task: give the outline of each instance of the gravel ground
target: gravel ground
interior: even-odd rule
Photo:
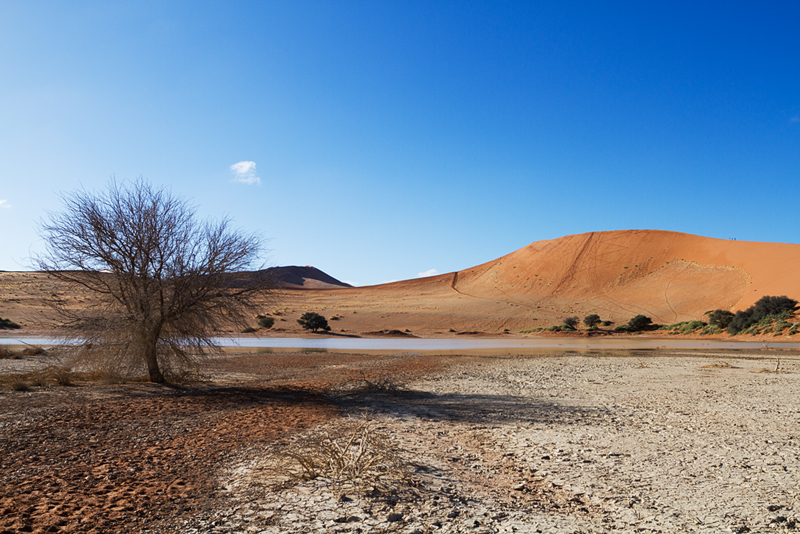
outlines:
[[[533,532],[775,532],[800,530],[800,359],[782,354],[778,373],[775,359],[728,354],[674,354],[649,352],[635,355],[555,355],[551,357],[468,357],[446,370],[413,381],[401,392],[341,392],[336,401],[354,416],[371,409],[376,432],[385,435],[408,461],[408,478],[389,491],[372,481],[337,486],[325,477],[276,488],[254,467],[266,453],[251,449],[219,476],[236,506],[184,525],[185,532],[359,532],[448,533]]]

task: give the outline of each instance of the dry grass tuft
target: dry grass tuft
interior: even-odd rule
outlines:
[[[332,388],[331,392],[334,397],[356,396],[368,394],[389,394],[407,392],[406,382],[402,375],[394,374],[384,374],[374,378],[368,378],[364,372],[360,370],[360,378],[353,380],[346,381]]]
[[[763,373],[776,374],[784,372],[786,372],[781,369],[781,363],[780,359],[777,359],[775,368],[773,369],[763,368],[756,372],[759,373]]]
[[[322,429],[295,436],[287,441],[276,444],[269,448],[265,457],[254,469],[260,479],[269,485],[287,487],[304,480],[325,479],[337,490],[346,486],[358,488],[367,485],[377,488],[392,488],[400,481],[407,479],[409,474],[409,465],[402,457],[393,441],[378,429],[377,424],[367,414],[362,418],[349,418]]]
[[[724,361],[719,361],[708,365],[702,366],[702,368],[723,369],[741,369],[741,367],[733,365],[728,362]]]
[[[19,392],[25,392],[30,391],[30,386],[23,375],[15,375],[10,377],[8,384],[10,391]]]
[[[380,376],[372,380],[368,379],[362,370],[360,384],[362,390],[372,393],[393,393],[407,390],[401,378],[396,375],[386,375]]]

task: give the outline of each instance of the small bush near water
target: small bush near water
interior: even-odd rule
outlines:
[[[11,321],[12,320],[0,318],[0,330],[3,329],[20,329],[21,327],[20,325]]]
[[[590,314],[585,317],[583,321],[584,325],[590,328],[595,327],[601,323],[601,317],[597,314]]]
[[[274,325],[275,321],[276,320],[272,317],[260,315],[258,317],[258,324],[260,328],[271,329]]]
[[[305,312],[297,322],[301,325],[303,329],[310,330],[314,332],[320,330],[329,331],[330,329],[326,318],[318,313],[312,312]]]

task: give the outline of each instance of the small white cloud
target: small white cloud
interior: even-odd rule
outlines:
[[[10,208],[11,206],[6,199],[0,199],[0,208]]]
[[[234,176],[233,181],[238,183],[242,183],[250,185],[257,184],[261,184],[261,180],[256,173],[256,163],[252,161],[241,161],[230,166],[230,169]]]
[[[427,277],[434,276],[440,273],[435,269],[429,269],[429,270],[422,272],[418,273],[417,275],[418,279],[420,277]]]

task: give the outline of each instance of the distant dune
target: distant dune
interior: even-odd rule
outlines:
[[[233,283],[237,285],[247,284],[250,278],[265,276],[272,278],[277,287],[285,289],[331,289],[352,287],[351,285],[340,281],[312,266],[285,266],[281,267],[273,267],[263,270],[252,272],[244,272],[236,273]]]
[[[280,287],[286,288],[305,289],[330,289],[352,287],[351,285],[340,281],[312,266],[287,266],[283,267],[272,267],[266,271],[279,282]]]

